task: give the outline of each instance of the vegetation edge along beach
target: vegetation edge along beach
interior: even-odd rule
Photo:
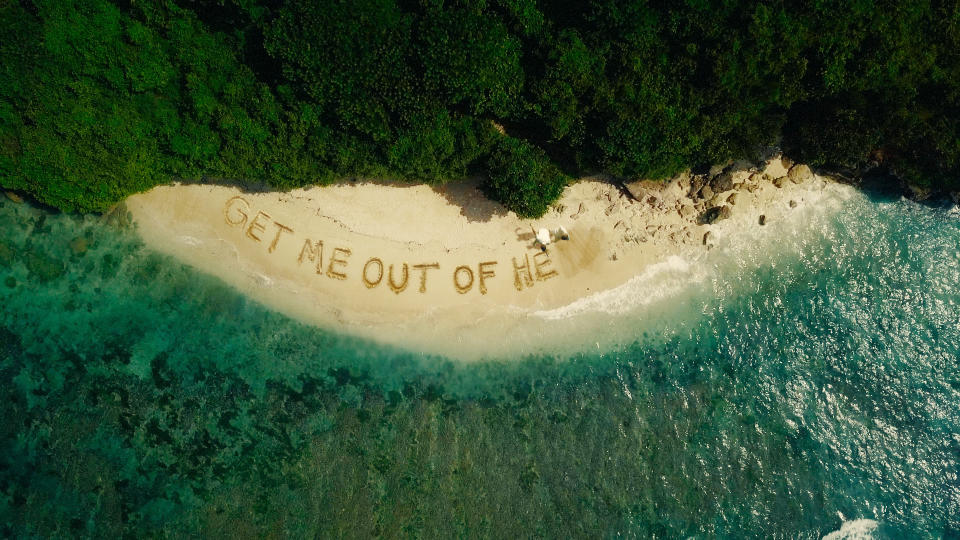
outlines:
[[[242,179],[282,190],[360,176],[439,184],[479,172],[484,193],[524,217],[542,216],[571,178],[600,172],[622,180],[671,178],[685,169],[747,157],[776,141],[795,160],[854,179],[865,170],[896,175],[917,199],[960,190],[960,8],[956,2],[831,2],[809,5],[757,2],[668,5],[598,1],[573,5],[526,1],[472,2],[444,5],[380,0],[310,6],[304,3],[219,1],[126,3],[95,0],[57,2],[5,2],[0,8],[0,185],[65,211],[102,211],[131,194],[177,179]]]

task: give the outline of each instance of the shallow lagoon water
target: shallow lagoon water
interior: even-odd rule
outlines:
[[[0,439],[0,507],[4,536],[102,536],[120,534],[233,536],[618,536],[636,537],[721,536],[821,537],[835,531],[869,529],[878,537],[953,537],[960,532],[960,218],[955,210],[857,194],[802,231],[751,246],[723,245],[693,268],[685,261],[633,293],[661,296],[620,311],[592,309],[584,332],[566,352],[465,363],[379,345],[298,323],[253,303],[216,280],[144,248],[123,220],[64,216],[4,201],[0,210],[0,377],[6,395]]]

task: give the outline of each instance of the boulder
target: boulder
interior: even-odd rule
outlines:
[[[640,202],[646,202],[651,195],[659,194],[660,188],[655,181],[647,180],[638,181],[623,183],[624,187],[634,199]]]
[[[701,214],[699,221],[702,224],[712,224],[718,221],[729,218],[733,212],[730,207],[726,205],[722,205],[720,206],[712,207]]]
[[[763,169],[763,173],[770,176],[772,179],[780,176],[786,175],[789,167],[784,167],[781,157],[768,161]]]
[[[797,202],[794,200],[790,200],[789,203],[789,207],[792,208],[796,208],[797,206]]]
[[[773,184],[778,188],[782,188],[788,179],[786,176],[782,176],[773,180]]]
[[[765,225],[766,221],[766,216],[764,215],[760,215],[759,218],[758,222],[761,226]]]
[[[668,180],[640,180],[632,182],[624,182],[624,187],[635,200],[653,205],[661,202],[671,207],[676,200],[688,192],[691,180],[689,172],[684,172]]]
[[[790,168],[787,174],[788,178],[795,184],[800,184],[812,178],[812,172],[808,166],[804,164],[797,164]]]
[[[700,197],[706,200],[711,200],[714,195],[714,191],[710,185],[704,185],[700,191]]]
[[[727,196],[726,202],[731,205],[735,205],[738,197],[737,198],[738,193],[732,193],[728,198]]]
[[[708,243],[711,239],[711,235],[712,236],[710,231],[707,231],[703,236],[703,237],[702,241],[703,245],[708,245]]]
[[[14,192],[10,191],[5,191],[5,193],[4,193],[7,198],[13,202],[18,204],[23,203],[23,198]]]
[[[783,155],[780,159],[781,164],[784,169],[789,170],[794,164],[793,160]]]
[[[752,162],[744,159],[739,159],[741,160],[734,161],[730,166],[726,168],[726,172],[730,172],[733,173],[738,172],[751,171],[756,169],[756,165]]]
[[[907,187],[911,199],[915,201],[920,202],[926,200],[931,197],[932,191],[929,187],[912,184],[908,184]]]
[[[695,213],[695,209],[690,205],[682,205],[679,209],[680,216],[684,218],[688,218]]]
[[[715,193],[719,193],[733,189],[734,182],[733,179],[733,174],[730,172],[725,172],[714,177],[710,182],[710,186]]]
[[[715,165],[710,168],[708,173],[708,177],[712,178],[722,173],[733,161],[720,165]]]
[[[699,196],[699,193],[705,184],[706,182],[706,177],[700,175],[696,175],[691,177],[689,182],[688,197],[695,198]]]

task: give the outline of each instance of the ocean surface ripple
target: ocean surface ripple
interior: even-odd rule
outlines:
[[[139,534],[174,536],[229,528],[244,536],[368,536],[372,535],[712,537],[957,537],[960,528],[960,215],[951,209],[858,193],[833,211],[805,217],[810,227],[770,227],[765,242],[721,245],[701,261],[668,261],[653,277],[670,286],[625,309],[595,309],[611,299],[594,299],[575,308],[590,321],[574,340],[591,345],[566,352],[467,364],[375,344],[297,323],[251,302],[216,280],[143,248],[132,230],[96,218],[56,215],[24,205],[0,202],[0,375],[6,395],[0,453],[0,507],[7,536]],[[541,313],[544,320],[570,313]]]

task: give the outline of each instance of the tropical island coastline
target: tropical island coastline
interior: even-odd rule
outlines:
[[[0,3],[0,306],[0,537],[21,538],[528,538],[960,538],[960,84],[960,2],[897,0],[847,2],[512,0],[302,2],[291,0],[18,0]]]
[[[761,164],[735,163],[700,175],[682,174],[668,182],[634,182],[621,187],[602,178],[583,179],[572,184],[541,219],[525,219],[484,197],[474,183],[456,183],[437,188],[378,182],[355,182],[283,193],[245,192],[236,186],[187,184],[159,187],[125,201],[147,245],[219,277],[265,305],[303,321],[405,347],[463,358],[517,352],[516,348],[492,338],[514,324],[533,328],[517,346],[529,354],[559,339],[556,332],[543,329],[543,319],[557,319],[565,307],[612,290],[668,261],[697,260],[719,243],[788,220],[787,227],[803,227],[803,220],[790,215],[817,205],[827,196],[849,195],[850,188],[779,156]],[[557,232],[562,226],[570,235],[541,247],[535,236],[540,229]],[[441,336],[457,336],[455,343]]]

